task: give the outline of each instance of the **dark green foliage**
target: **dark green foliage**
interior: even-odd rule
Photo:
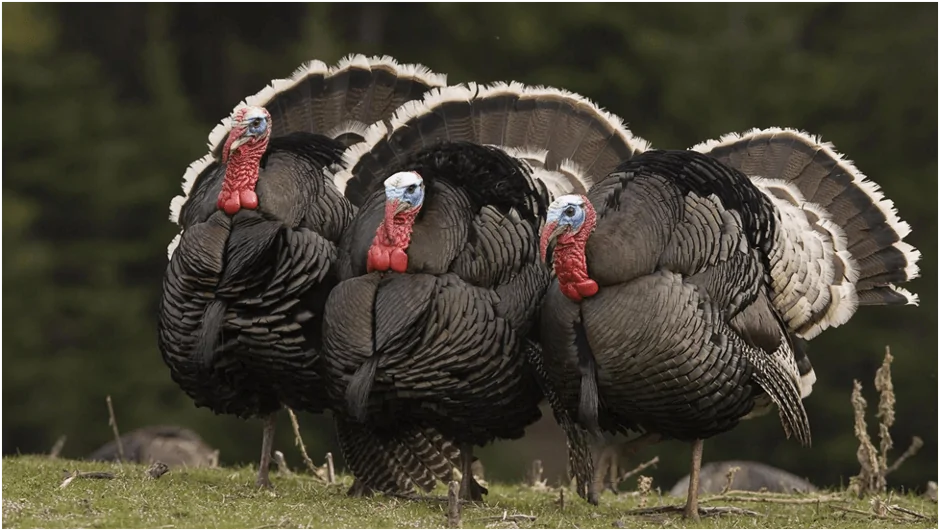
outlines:
[[[110,438],[104,396],[111,393],[122,430],[169,422],[195,428],[229,463],[254,461],[260,444],[260,426],[199,411],[171,380],[156,348],[156,309],[167,244],[176,232],[166,215],[187,164],[204,154],[207,133],[243,98],[313,57],[330,63],[351,52],[387,54],[449,74],[449,82],[510,80],[557,86],[582,93],[625,119],[636,133],[663,149],[683,148],[727,132],[776,125],[804,129],[823,136],[882,187],[914,229],[908,240],[922,251],[922,277],[906,287],[921,295],[921,307],[862,308],[851,322],[812,341],[809,350],[819,381],[806,404],[815,443],[810,450],[785,439],[775,414],[747,422],[706,444],[706,459],[756,459],[785,468],[820,485],[839,485],[858,472],[849,398],[853,378],[871,382],[886,343],[892,346],[897,397],[896,446],[905,446],[914,434],[925,438],[925,449],[889,478],[891,484],[921,488],[937,471],[937,93],[937,6],[932,4],[591,4],[544,6],[508,4],[77,5],[3,4],[3,160],[4,400],[3,453],[44,452],[61,433],[69,436],[64,455],[82,456]],[[519,449],[545,446],[531,437],[481,454],[491,477],[516,480],[534,456]],[[659,454],[658,484],[666,488],[687,471],[688,447],[666,442],[638,455]],[[301,417],[308,448],[316,460],[335,445],[329,421]],[[282,421],[276,449],[292,445],[287,422]]]

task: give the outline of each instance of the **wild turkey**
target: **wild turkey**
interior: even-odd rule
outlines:
[[[916,277],[919,252],[903,241],[910,228],[897,217],[894,206],[852,164],[816,138],[796,131],[769,129],[701,144],[692,151],[649,151],[624,162],[610,177],[593,187],[586,196],[561,196],[550,206],[541,249],[559,277],[544,297],[541,325],[545,370],[564,408],[585,430],[641,431],[640,445],[665,437],[694,442],[692,479],[685,515],[698,518],[696,487],[703,439],[731,429],[762,399],[777,405],[786,434],[809,445],[810,430],[801,399],[809,394],[816,376],[800,343],[849,320],[859,304],[917,304],[917,297],[896,285]]]
[[[176,426],[147,426],[123,435],[121,439],[123,454],[126,461],[144,464],[150,464],[159,461],[172,467],[177,466],[196,468],[217,466],[219,451],[208,446],[199,435],[191,430]],[[116,441],[110,441],[91,454],[88,459],[94,461],[115,461],[121,458]]]
[[[481,87],[473,84],[431,91],[422,101],[409,102],[387,124],[375,124],[367,134],[367,140],[346,150],[343,169],[335,177],[338,188],[361,206],[340,244],[340,282],[328,299],[324,320],[324,356],[329,376],[327,383],[334,401],[387,438],[411,427],[434,427],[461,446],[463,478],[461,496],[479,500],[484,491],[472,481],[473,446],[486,444],[496,438],[520,438],[526,426],[541,417],[537,406],[543,397],[526,365],[523,343],[532,336],[538,304],[549,282],[549,271],[538,259],[538,233],[548,204],[554,196],[587,190],[593,176],[605,176],[621,161],[646,145],[631,136],[618,120],[577,95],[549,88],[533,88],[516,83]]]
[[[444,83],[446,78],[417,65],[400,65],[390,58],[349,57],[331,68],[316,60],[303,66],[289,79],[278,80],[243,103],[210,136],[210,154],[192,164],[184,176],[183,194],[172,201],[170,218],[183,229],[167,250],[170,258],[164,281],[159,322],[159,347],[175,381],[200,405],[220,414],[263,417],[265,424],[258,483],[266,486],[276,412],[283,406],[320,413],[328,406],[319,354],[323,303],[335,281],[336,244],[355,210],[324,174],[323,167],[338,163],[344,147],[361,140],[370,123],[391,117],[397,107]],[[374,482],[356,485],[363,490],[409,491],[414,483],[429,490],[438,479],[448,479],[458,450],[432,430],[406,432],[401,440],[386,441],[380,448],[364,426],[336,415],[338,437],[350,458],[368,460]]]

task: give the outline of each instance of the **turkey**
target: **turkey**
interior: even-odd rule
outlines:
[[[692,477],[684,515],[698,519],[697,489],[703,439],[730,430],[763,401],[777,406],[785,432],[807,446],[812,438],[802,399],[810,394],[816,376],[802,344],[827,328],[847,323],[859,305],[917,304],[917,297],[896,285],[917,277],[919,253],[902,239],[911,231],[898,217],[892,203],[847,160],[813,136],[791,130],[769,129],[700,144],[690,151],[648,151],[622,163],[615,172],[584,195],[559,196],[549,208],[540,251],[558,276],[543,300],[541,319],[544,370],[567,413],[587,432],[640,432],[638,446],[669,438],[693,442]]]
[[[331,397],[353,417],[369,425],[381,437],[394,437],[403,430],[432,427],[460,445],[462,462],[461,497],[478,501],[485,491],[472,480],[473,448],[499,438],[520,438],[526,426],[540,418],[541,391],[526,362],[534,348],[536,313],[550,277],[538,254],[538,233],[549,202],[554,196],[587,191],[593,176],[606,176],[619,162],[646,148],[646,142],[634,138],[618,120],[579,96],[554,89],[502,83],[484,87],[473,84],[431,91],[423,100],[407,103],[387,124],[377,123],[367,132],[366,141],[347,149],[334,182],[353,202],[363,204],[343,236],[339,249],[339,283],[328,298],[324,319],[324,355]],[[366,477],[371,471],[353,469]]]
[[[159,315],[159,346],[174,381],[199,405],[218,413],[265,419],[258,485],[269,485],[268,472],[276,415],[282,405],[319,414],[328,407],[320,357],[322,307],[335,282],[337,244],[355,209],[322,170],[339,162],[344,148],[361,140],[371,122],[390,118],[397,107],[445,83],[445,77],[416,65],[400,65],[390,58],[351,56],[330,68],[317,60],[304,65],[289,79],[278,80],[241,104],[210,135],[210,153],[190,166],[183,178],[183,195],[172,200],[170,218],[183,229],[170,245]],[[357,466],[372,468],[371,482],[358,482],[355,491],[410,491],[414,484],[430,490],[438,479],[447,480],[458,456],[457,448],[430,429],[410,431],[379,445],[365,426],[335,414],[339,441],[348,459],[363,459]]]

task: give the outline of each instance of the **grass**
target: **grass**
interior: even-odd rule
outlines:
[[[35,456],[15,456],[2,459],[3,528],[59,528],[63,527],[150,528],[322,528],[440,528],[446,526],[445,504],[429,500],[415,501],[383,496],[352,498],[345,495],[352,478],[339,476],[340,485],[326,485],[305,474],[286,477],[272,472],[273,491],[255,488],[252,468],[172,470],[158,480],[145,479],[144,465],[78,462]],[[580,528],[593,527],[660,528],[664,527],[723,528],[868,528],[903,527],[936,528],[938,524],[937,503],[914,495],[892,494],[888,502],[922,514],[928,519],[904,520],[900,517],[875,517],[868,500],[857,500],[843,493],[837,502],[794,504],[723,501],[715,505],[734,505],[764,514],[760,517],[737,515],[704,518],[699,525],[685,522],[678,515],[632,516],[624,513],[640,505],[637,494],[605,495],[599,507],[590,506],[566,489],[564,509],[558,505],[559,489],[538,490],[522,485],[491,485],[485,503],[465,505],[462,516],[463,526],[469,528]],[[65,471],[108,471],[116,476],[113,480],[77,478],[61,489]],[[536,516],[535,520],[501,520],[505,510],[510,515],[522,514]],[[847,512],[832,508],[834,504],[855,509],[861,513]],[[649,506],[661,503],[655,491],[648,499]],[[679,499],[664,497],[663,503],[683,503]]]

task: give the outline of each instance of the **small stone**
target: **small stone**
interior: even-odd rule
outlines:
[[[937,482],[933,481],[929,481],[927,485],[927,490],[926,495],[931,501],[938,502],[938,486]]]
[[[169,471],[169,466],[161,461],[156,461],[148,467],[145,472],[146,476],[151,479],[158,479]]]

